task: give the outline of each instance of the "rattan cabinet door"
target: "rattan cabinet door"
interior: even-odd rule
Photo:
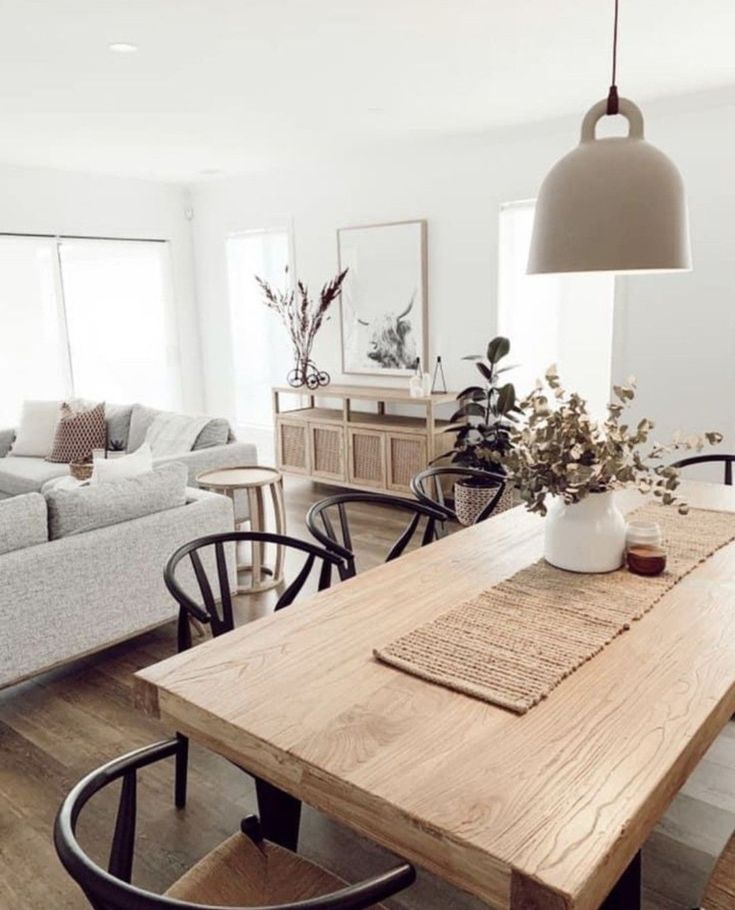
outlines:
[[[345,445],[344,429],[340,426],[336,426],[332,424],[323,424],[309,423],[309,430],[311,465],[311,476],[332,480],[342,481],[346,480],[344,451]]]
[[[386,437],[387,461],[387,488],[392,491],[403,492],[410,492],[410,482],[412,477],[427,465],[427,440],[425,436],[416,434],[388,433]]]
[[[308,428],[306,423],[299,421],[290,421],[278,418],[277,425],[277,453],[278,467],[285,471],[306,474],[310,473],[309,443]]]
[[[348,435],[349,482],[358,485],[385,489],[386,475],[385,434],[377,431],[349,428]]]

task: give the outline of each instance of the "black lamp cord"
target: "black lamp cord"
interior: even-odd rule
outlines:
[[[617,65],[618,22],[619,16],[619,0],[615,0],[614,5],[614,24],[613,41],[612,64],[612,78],[607,101],[607,115],[615,115],[619,113],[619,106],[618,91],[616,83]]]

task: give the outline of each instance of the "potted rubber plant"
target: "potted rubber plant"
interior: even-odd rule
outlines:
[[[501,364],[510,352],[510,340],[498,335],[489,342],[484,355],[468,355],[462,359],[474,362],[481,379],[480,384],[470,385],[457,395],[459,406],[450,420],[456,433],[451,459],[452,464],[493,473],[494,478],[468,477],[457,481],[454,488],[455,513],[462,524],[471,525],[495,495],[505,473],[504,460],[511,447],[511,430],[518,410],[514,385],[503,380],[505,373],[514,367]],[[513,505],[511,489],[507,487],[495,510],[501,511]]]

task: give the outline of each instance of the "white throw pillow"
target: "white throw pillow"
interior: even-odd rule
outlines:
[[[151,447],[145,442],[134,452],[130,454],[112,458],[106,458],[95,455],[92,477],[89,483],[93,484],[104,483],[137,476],[153,470],[153,459]]]
[[[50,454],[53,445],[56,428],[60,417],[61,401],[25,401],[23,405],[20,423],[16,430],[16,437],[12,446],[11,454],[16,456],[37,457],[44,458]]]

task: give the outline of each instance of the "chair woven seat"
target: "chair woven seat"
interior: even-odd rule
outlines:
[[[269,841],[263,840],[257,844],[245,834],[237,833],[226,840],[203,858],[167,890],[166,896],[192,903],[239,907],[287,904],[329,894],[347,886],[346,882],[318,865]]]
[[[702,910],[733,910],[735,906],[735,834],[734,832],[718,859],[707,885],[702,903]]]

